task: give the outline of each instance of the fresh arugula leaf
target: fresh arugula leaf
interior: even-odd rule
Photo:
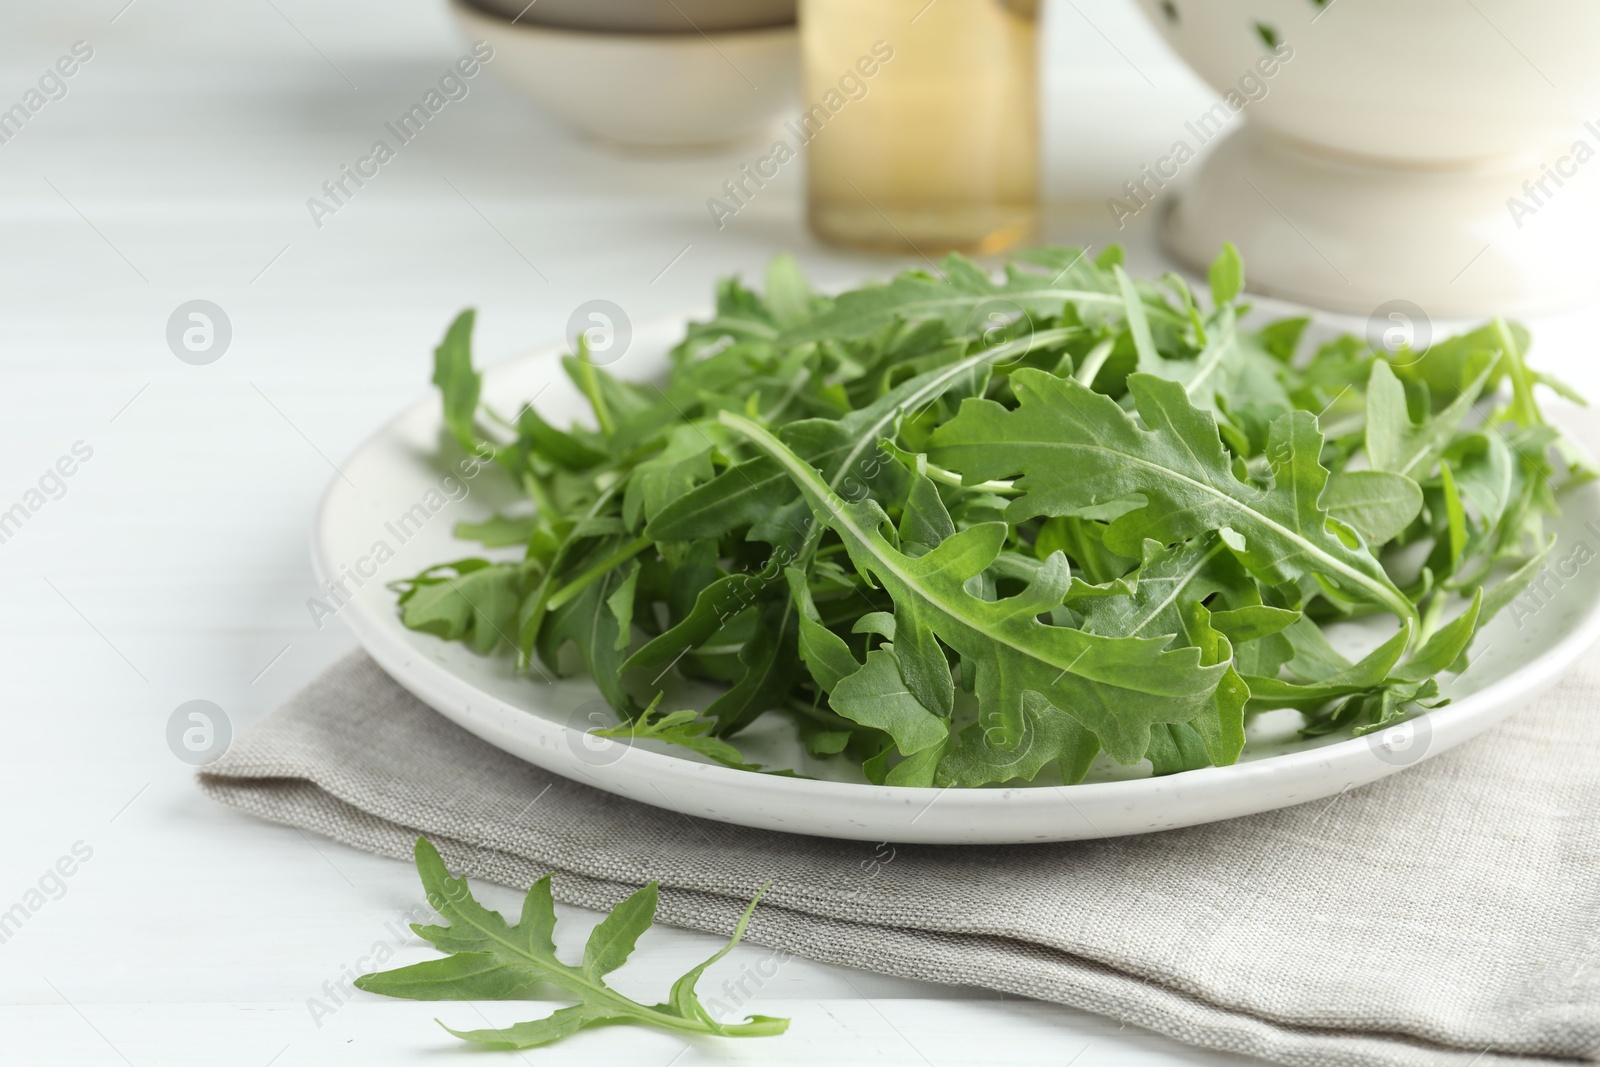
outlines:
[[[518,442],[530,452],[555,465],[573,471],[587,470],[604,462],[609,457],[597,435],[574,428],[571,432],[558,430],[545,421],[532,407],[528,405],[519,412],[516,425],[520,436]]]
[[[540,527],[542,520],[539,515],[507,516],[497,514],[479,523],[457,522],[453,532],[458,539],[477,541],[487,547],[499,547],[526,543]]]
[[[1265,326],[1255,335],[1255,342],[1266,353],[1279,363],[1285,365],[1292,363],[1301,340],[1310,321],[1309,317],[1294,317],[1278,320]]]
[[[988,325],[974,314],[986,305],[1015,308],[1030,315],[1056,318],[1067,301],[1105,313],[1123,303],[1108,272],[1076,250],[1061,250],[1071,255],[1068,265],[1054,271],[1026,269],[1015,263],[998,283],[964,257],[953,253],[944,260],[942,278],[916,270],[904,273],[886,285],[871,285],[839,295],[830,311],[783,335],[790,344],[842,337],[861,337],[901,322],[939,321],[955,336],[973,336]],[[1176,314],[1167,310],[1164,314],[1176,318]]]
[[[793,649],[798,625],[791,604],[775,597],[764,599],[756,610],[756,626],[737,656],[743,670],[728,690],[710,703],[705,712],[717,721],[717,734],[724,736],[738,731],[766,711],[781,706],[791,691],[800,667]]]
[[[882,648],[869,652],[864,666],[835,684],[830,693],[830,705],[839,715],[865,726],[880,730],[891,737],[901,754],[908,756],[943,744],[949,735],[948,718],[923,705],[902,678],[902,669],[893,650]]]
[[[1279,633],[1302,618],[1301,612],[1263,604],[1248,604],[1242,607],[1212,612],[1210,616],[1210,623],[1237,645],[1259,640]]]
[[[1440,454],[1454,437],[1493,368],[1486,368],[1438,415],[1425,418],[1421,425],[1413,424],[1409,415],[1404,387],[1384,360],[1373,362],[1367,393],[1366,445],[1369,462],[1374,470],[1389,471],[1416,479],[1426,478]]]
[[[609,601],[621,594],[626,581],[621,569],[609,569],[571,598],[552,609],[537,635],[536,649],[542,662],[551,673],[562,674],[560,650],[569,644],[574,648],[585,671],[613,707],[632,718],[638,713],[638,706],[625,687],[622,669],[625,632],[619,622],[619,613]]]
[[[1159,636],[1182,637],[1182,643],[1200,649],[1205,665],[1228,665],[1211,705],[1189,722],[1164,724],[1152,730],[1151,745],[1146,754],[1158,774],[1235,761],[1243,744],[1243,710],[1250,693],[1231,665],[1233,648],[1228,635],[1214,624],[1215,617],[1204,605],[1209,598],[1247,588],[1242,568],[1217,535],[1211,533],[1170,548],[1147,539],[1136,586],[1125,596],[1098,596],[1081,600],[1085,628],[1111,637],[1128,638]]]
[[[543,1019],[503,1028],[446,1031],[484,1047],[513,1050],[545,1046],[586,1028],[619,1024],[647,1026],[679,1033],[728,1037],[774,1036],[787,1030],[788,1019],[752,1015],[737,1023],[722,1023],[713,1017],[694,991],[705,969],[725,956],[742,938],[761,894],[757,894],[739,920],[728,944],[675,982],[667,1002],[648,1007],[609,988],[603,978],[627,962],[640,936],[653,924],[659,887],[653,881],[619,904],[592,930],[579,965],[567,964],[558,959],[554,942],[555,913],[549,874],[533,884],[526,896],[519,921],[513,924],[475,900],[465,878],[452,878],[433,843],[419,836],[415,848],[416,864],[430,904],[450,925],[412,925],[413,931],[447,954],[444,958],[357,977],[355,986],[370,993],[415,1000],[507,999],[541,988],[556,988],[579,1001]]]
[[[664,445],[658,452],[635,467],[623,494],[623,521],[631,529],[638,528],[643,520],[651,519],[698,485],[711,479],[713,475],[711,456],[713,446],[705,432],[697,424],[675,426],[667,434]]]
[[[1183,617],[1192,605],[1202,603],[1216,593],[1241,588],[1243,570],[1218,536],[1209,533],[1170,547],[1155,540],[1146,540],[1135,585],[1124,584],[1124,595],[1106,595],[1102,589],[1091,587],[1089,595],[1069,590],[1066,603],[1082,610],[1084,629],[1111,637],[1151,637],[1177,635],[1183,628]]]
[[[726,766],[741,770],[761,771],[761,766],[748,763],[737,748],[725,741],[709,735],[714,725],[699,718],[699,713],[691,709],[668,712],[659,711],[660,696],[637,719],[616,727],[590,730],[591,736],[625,740],[653,740],[682,747],[698,753]]]
[[[471,342],[476,313],[472,308],[459,313],[436,350],[432,382],[439,389],[442,400],[445,425],[465,449],[473,450],[479,444],[475,421],[481,391],[481,377],[473,370]]]
[[[799,654],[816,682],[824,692],[831,694],[839,684],[862,669],[844,640],[824,625],[805,580],[804,572],[794,568],[787,568],[785,574],[799,613]]]
[[[1243,290],[1243,264],[1236,247],[1231,243],[1225,243],[1222,252],[1209,268],[1208,279],[1214,305],[1220,308],[1233,302]]]
[[[1268,451],[1276,484],[1268,491],[1238,479],[1227,460],[1212,416],[1192,406],[1179,384],[1142,373],[1129,378],[1129,388],[1143,428],[1112,400],[1071,380],[1024,369],[1011,376],[1020,404],[1014,411],[986,399],[965,402],[958,418],[935,433],[929,457],[974,479],[1022,476],[1016,484],[1025,491],[1007,513],[1015,522],[1041,515],[1064,515],[1097,502],[1140,493],[1148,505],[1119,517],[1108,530],[1107,544],[1126,553],[1147,537],[1169,544],[1211,530],[1231,530],[1234,551],[1249,570],[1273,585],[1311,574],[1345,593],[1394,612],[1401,620],[1415,619],[1416,611],[1372,556],[1341,541],[1328,527],[1326,513],[1317,504],[1329,474],[1318,462],[1323,439],[1310,412],[1294,412],[1274,421]]]
[[[1310,712],[1322,707],[1331,701],[1380,687],[1386,682],[1404,654],[1411,635],[1409,623],[1359,661],[1311,681],[1297,682],[1279,678],[1245,677],[1252,701],[1259,709],[1290,708]]]
[[[1018,357],[1034,348],[1069,339],[1073,331],[1056,329],[982,350],[904,381],[872,403],[833,422],[818,420],[789,424],[779,437],[815,466],[827,471],[835,490],[851,477],[862,487],[892,491],[893,483],[880,486],[878,476],[893,465],[881,462],[877,445],[907,413],[928,405],[951,390],[975,383],[974,373],[991,364]],[[771,457],[760,456],[732,468],[666,507],[646,532],[659,541],[718,537],[737,527],[751,523],[798,496],[798,491]]]
[[[800,270],[797,260],[791,254],[782,254],[773,258],[766,274],[765,301],[775,325],[781,329],[792,330],[808,320],[814,312],[814,297],[811,289]]]
[[[879,527],[888,519],[874,502],[847,503],[828,488],[817,473],[768,431],[742,417],[723,412],[722,420],[780,463],[803,492],[815,515],[841,537],[858,569],[875,577],[895,601],[897,648],[916,630],[925,642],[936,637],[976,665],[980,707],[986,728],[999,735],[988,742],[1010,748],[1024,740],[1023,694],[1037,695],[1085,727],[1072,750],[1058,753],[1065,765],[1078,763],[1080,748],[1096,742],[1118,760],[1130,764],[1143,756],[1152,722],[1189,721],[1213,695],[1222,669],[1202,667],[1197,649],[1163,650],[1165,639],[1107,639],[1080,630],[1043,625],[1035,616],[1062,601],[1071,581],[1066,556],[1051,556],[1035,583],[1015,597],[993,602],[974,597],[964,585],[995,560],[1007,530],[1001,522],[970,527],[921,557],[909,558],[891,546]]]
[[[1408,477],[1382,470],[1345,470],[1331,476],[1319,503],[1330,517],[1350,527],[1360,534],[1368,546],[1375,548],[1388,543],[1410,526],[1423,509],[1422,489]]]
[[[462,640],[482,656],[502,645],[514,645],[516,617],[521,598],[521,568],[512,564],[497,564],[481,559],[468,559],[432,568],[402,584],[399,602],[405,626],[449,640]]]

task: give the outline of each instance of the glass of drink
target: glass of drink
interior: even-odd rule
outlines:
[[[801,0],[799,11],[804,77],[803,114],[798,125],[807,158],[809,226],[824,240],[849,247],[933,255],[948,250],[995,253],[1028,238],[1037,222],[1038,148],[1036,30],[1038,0]]]

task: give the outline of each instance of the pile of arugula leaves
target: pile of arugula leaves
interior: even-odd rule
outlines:
[[[612,733],[676,743],[731,766],[753,770],[729,739],[764,715],[789,716],[812,756],[850,760],[877,784],[974,786],[1021,779],[1080,781],[1098,753],[1163,774],[1236,761],[1250,714],[1296,708],[1310,733],[1377,730],[1441,702],[1437,674],[1465,669],[1473,634],[1537,575],[1559,486],[1594,475],[1588,461],[1540,414],[1534,388],[1572,391],[1526,364],[1527,331],[1502,319],[1419,351],[1383,352],[1348,334],[1305,351],[1305,317],[1242,327],[1242,264],[1230,245],[1211,268],[1209,311],[1177,275],[1137,283],[1122,269],[1120,249],[1041,248],[1021,254],[997,279],[962,257],[829,298],[811,291],[788,256],[774,260],[760,296],[733,279],[719,286],[715,318],[690,325],[663,383],[623,381],[592,364],[582,340],[563,365],[592,408],[592,427],[557,428],[529,406],[509,420],[482,406],[470,352],[473,312],[461,314],[436,352],[447,429],[465,448],[487,447],[532,500],[533,511],[457,529],[488,546],[524,545],[521,561],[459,560],[396,584],[405,625],[556,672],[568,645],[620,718]],[[1328,624],[1378,612],[1394,619],[1393,636],[1355,662],[1329,643]],[[658,711],[660,681],[671,672],[725,686],[703,712]]]

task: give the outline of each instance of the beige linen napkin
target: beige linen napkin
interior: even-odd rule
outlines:
[[[996,847],[879,846],[744,829],[642,805],[559,778],[498,751],[433,713],[357,653],[242,736],[199,779],[208,794],[233,806],[387,856],[407,857],[419,832],[433,839],[454,871],[520,888],[553,869],[559,899],[604,909],[647,880],[659,879],[664,922],[725,934],[759,885],[771,879],[748,940],[828,962],[926,980],[984,986],[1110,1015],[1196,1045],[1297,1065],[1519,1065],[1600,1061],[1600,667],[1591,662],[1541,701],[1483,737],[1375,784],[1304,806],[1202,827],[1098,842]]]

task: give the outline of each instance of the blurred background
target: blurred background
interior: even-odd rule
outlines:
[[[81,839],[95,856],[0,954],[0,1030],[64,1043],[63,1062],[122,1062],[82,1022],[91,1017],[139,1062],[220,1062],[206,1033],[226,1033],[248,1052],[226,1062],[265,1063],[279,1047],[335,1040],[308,1025],[302,1003],[413,901],[404,867],[245,819],[202,798],[168,726],[179,705],[202,699],[222,710],[224,730],[242,730],[354,646],[339,622],[314,621],[307,537],[317,502],[336,465],[381,423],[428,391],[432,347],[461,307],[479,308],[476,347],[481,363],[562,340],[580,306],[609,300],[635,323],[707,308],[717,277],[759,278],[772,254],[791,249],[820,288],[928,264],[916,250],[867,252],[823,243],[807,225],[805,162],[768,159],[787,122],[804,123],[792,41],[785,61],[752,42],[681,33],[696,59],[658,84],[691,101],[643,120],[636,79],[644,64],[676,60],[605,49],[566,67],[502,42],[474,75],[458,67],[478,39],[444,0],[0,0],[0,110],[20,102],[28,117],[0,124],[0,512],[25,514],[0,530],[0,662],[6,731],[0,751],[0,803],[8,813],[0,880],[2,908]],[[1037,237],[1062,244],[1126,242],[1134,275],[1170,268],[1153,238],[1156,211],[1139,211],[1120,229],[1107,203],[1222,99],[1177,58],[1132,0],[1046,0],[1037,10],[1038,133],[1004,126],[978,155],[998,173],[1037,183]],[[574,132],[595,100],[634,137],[692,138],[722,103],[771,92],[774,124],[748,137],[690,151],[605,144]],[[1593,316],[1577,312],[1540,323],[1539,352],[1587,353]],[[899,224],[859,206],[830,232],[884,247]],[[916,33],[938,37],[945,0],[934,0],[888,62],[910,65]],[[1003,104],[1025,71],[998,64],[980,90]],[[389,129],[436,89],[442,103],[404,140]],[[1547,364],[1593,395],[1591,359]],[[825,53],[834,83],[871,49]],[[750,194],[729,199],[747,167],[776,172]],[[1051,1007],[1029,1024],[1048,1030],[1070,1016]],[[1006,240],[1024,235],[990,219],[975,228]],[[225,1014],[216,1005],[244,998],[262,1011]],[[1032,5],[1007,5],[1006,18],[1033,19]],[[363,164],[384,139],[394,157]],[[822,980],[798,966],[783,981]],[[856,132],[868,144],[897,132]]]

